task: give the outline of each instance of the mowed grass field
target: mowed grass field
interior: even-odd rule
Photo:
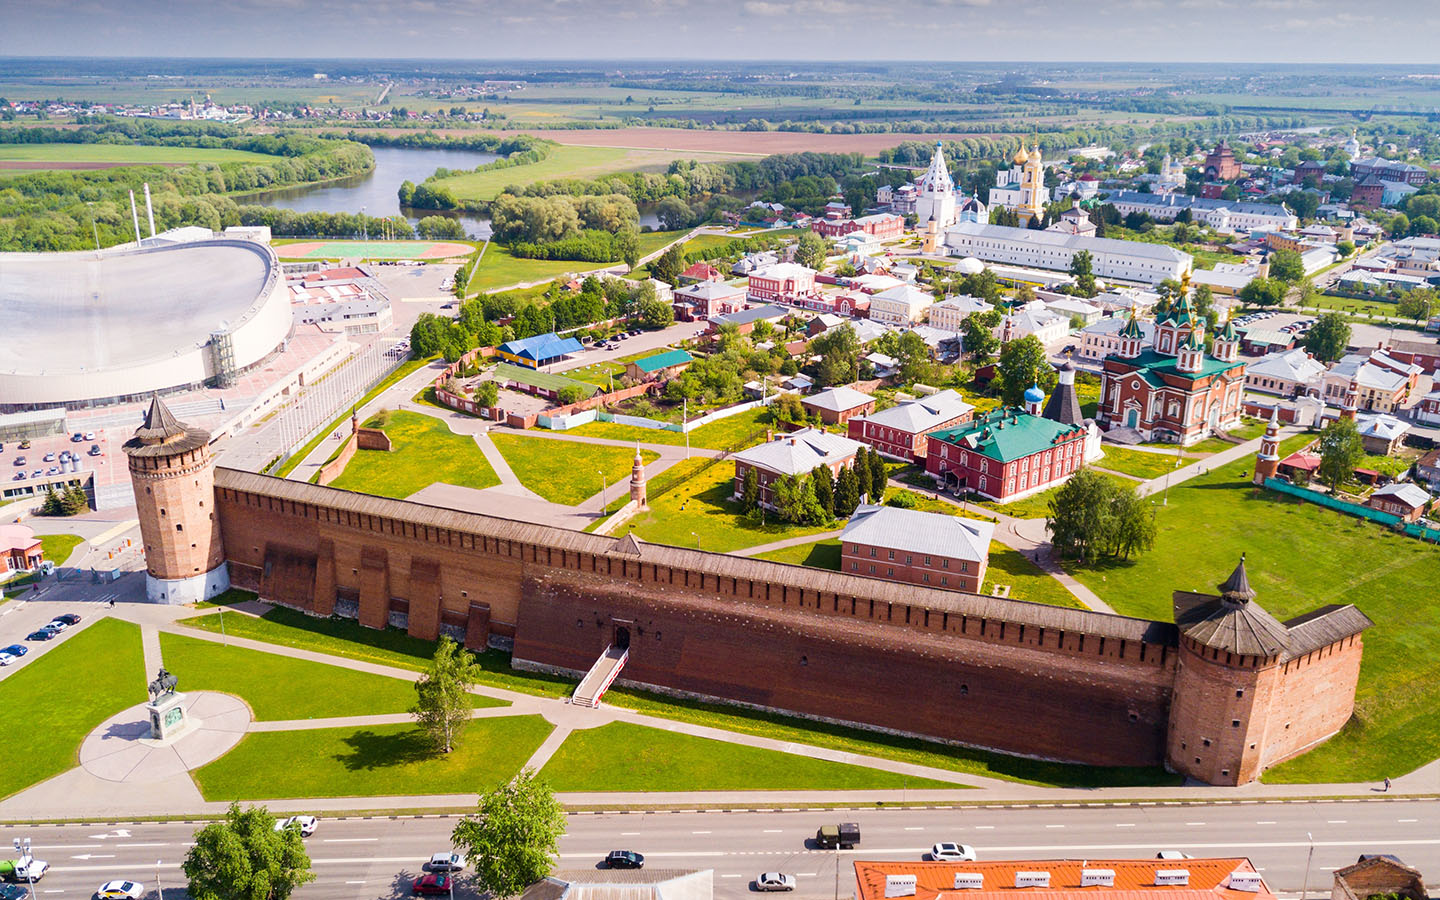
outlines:
[[[540,772],[555,791],[676,791],[843,790],[894,789],[906,787],[961,788],[966,786],[931,779],[911,778],[881,770],[737,744],[621,722],[613,722],[598,728],[574,731]],[[619,758],[625,761],[623,766],[614,765]]]
[[[205,148],[108,144],[47,143],[43,144],[0,144],[0,173],[20,174],[51,169],[71,169],[104,168],[120,165],[163,165],[172,166],[196,164],[238,162],[273,163],[277,157],[252,152],[220,148]],[[24,163],[24,166],[7,166],[6,163]],[[43,166],[38,163],[55,163],[55,166]]]
[[[1071,568],[1073,574],[1123,614],[1170,620],[1172,590],[1215,591],[1244,552],[1256,603],[1282,620],[1334,603],[1353,603],[1376,623],[1364,636],[1364,655],[1354,717],[1336,738],[1266,774],[1265,781],[1318,783],[1372,781],[1404,774],[1440,756],[1440,659],[1432,650],[1440,636],[1435,585],[1440,583],[1440,549],[1358,519],[1254,488],[1247,479],[1254,460],[1246,458],[1169,489],[1169,502],[1156,516],[1159,531],[1154,549],[1130,561],[1106,560],[1093,567]],[[1314,437],[1303,434],[1282,442],[1282,457]]]
[[[402,499],[436,482],[480,489],[500,484],[500,480],[472,437],[453,433],[444,420],[416,413],[395,410],[384,430],[393,443],[391,452],[367,450],[358,451],[340,476],[329,485],[341,489]]]
[[[539,716],[514,716],[470,721],[457,747],[450,754],[436,753],[422,732],[411,724],[251,733],[229,753],[192,773],[206,800],[257,800],[306,797],[369,796],[462,793],[486,791],[509,780],[547,737],[553,727]]]
[[[574,506],[599,493],[603,483],[611,487],[629,479],[633,465],[634,451],[628,448],[543,438],[493,434],[491,440],[524,486],[552,502],[569,506]],[[642,450],[642,461],[647,465],[659,457],[654,451]]]
[[[63,638],[60,643],[51,645],[42,656],[28,658],[20,663],[20,668],[0,683],[0,705],[24,719],[25,734],[23,744],[13,743],[0,757],[0,797],[13,794],[78,765],[78,750],[84,738],[108,717],[147,700],[146,680],[139,626],[107,617]]]
[[[508,249],[492,242],[484,253],[479,266],[471,277],[466,290],[474,294],[490,292],[496,289],[524,283],[547,282],[566,274],[580,274],[608,268],[616,263],[596,263],[562,260],[544,260],[524,259],[513,256]]]
[[[455,175],[431,183],[447,188],[459,199],[492,200],[507,187],[554,179],[591,179],[601,175],[633,170],[662,171],[675,159],[693,159],[700,162],[718,162],[751,157],[745,154],[714,152],[561,145],[554,148],[547,158],[537,163]]]

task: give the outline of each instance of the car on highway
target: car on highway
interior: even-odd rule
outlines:
[[[416,895],[442,895],[450,893],[452,886],[452,876],[444,873],[430,873],[422,876],[413,883],[412,893]]]
[[[302,837],[308,837],[314,834],[318,826],[318,818],[312,815],[297,815],[276,821],[275,831],[282,831],[293,825],[297,826]]]
[[[49,868],[48,862],[27,857],[23,857],[16,861],[13,876],[16,882],[32,883],[41,881]]]
[[[458,853],[447,851],[434,853],[422,867],[427,872],[453,872],[463,870],[465,863],[463,859]]]
[[[82,621],[82,617],[77,614],[62,614],[53,618],[46,627],[58,627],[62,630],[78,624]]]
[[[848,849],[852,848],[860,843],[860,829],[858,823],[841,823],[837,825],[826,825],[817,830],[815,841],[820,848],[826,849],[833,848]]]
[[[642,869],[644,864],[644,856],[637,852],[629,850],[611,850],[605,858],[605,867],[613,869]]]
[[[754,886],[757,891],[794,891],[796,886],[796,878],[792,875],[775,872],[769,872],[758,875],[754,881]]]
[[[0,883],[0,900],[25,900],[28,896],[28,888],[17,885]]]
[[[969,845],[953,842],[938,842],[931,847],[930,856],[933,861],[976,861],[975,849]]]
[[[27,635],[26,640],[34,642],[39,641],[48,641],[56,637],[60,634],[60,629],[56,629],[49,626],[45,626]]]
[[[145,890],[142,883],[125,880],[112,880],[101,885],[97,890],[95,896],[100,900],[139,900],[144,896]]]

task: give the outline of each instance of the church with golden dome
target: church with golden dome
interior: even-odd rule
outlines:
[[[1044,169],[1042,155],[1037,142],[1029,151],[1022,145],[1013,156],[1011,168],[997,173],[996,184],[989,192],[989,205],[993,208],[997,206],[1013,210],[1018,214],[1021,226],[1028,226],[1032,220],[1043,218],[1045,206],[1050,200],[1049,190],[1044,183]]]

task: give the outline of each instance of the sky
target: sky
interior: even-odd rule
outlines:
[[[668,59],[1015,60],[1343,62],[1440,63],[1440,3],[1435,0],[907,0],[362,0],[122,0],[0,0],[0,56],[205,56],[226,57],[520,59]]]

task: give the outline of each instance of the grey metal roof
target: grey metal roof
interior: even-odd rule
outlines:
[[[914,434],[939,426],[975,408],[951,388],[926,397],[914,399],[874,413],[865,417],[865,421]]]
[[[1166,245],[1062,233],[1058,232],[973,223],[962,223],[946,229],[947,233],[959,233],[992,240],[1041,245],[1076,251],[1086,250],[1095,253],[1109,253],[1162,260],[1168,262],[1181,262],[1191,259],[1190,255]]]
[[[732,458],[779,474],[798,475],[810,472],[817,466],[834,464],[851,458],[864,444],[811,427],[779,436],[773,440],[735,453]]]
[[[928,555],[975,561],[988,559],[989,547],[994,528],[991,522],[941,514],[876,505],[863,505],[855,511],[841,535],[842,542]]]
[[[1389,497],[1412,507],[1424,506],[1432,497],[1427,491],[1412,483],[1400,483],[1396,482],[1379,489],[1372,494],[1372,498],[1379,497]]]
[[[835,412],[844,412],[875,401],[875,397],[845,386],[839,386],[828,389],[802,400],[803,405]]]
[[[1128,191],[1121,191],[1107,196],[1108,201],[1177,209],[1210,210],[1225,209],[1236,212],[1252,215],[1289,216],[1293,214],[1284,205],[1242,201],[1230,201],[1190,196],[1185,194],[1150,194]]]
[[[1150,643],[1176,645],[1178,633],[1172,624],[1110,614],[924,587],[731,555],[591,534],[347,491],[222,467],[215,468],[215,487],[381,519],[426,526],[444,531],[533,544],[571,552],[637,559],[658,566],[672,566],[711,576],[801,587],[805,590],[929,609],[933,611]]]
[[[789,314],[789,310],[784,307],[772,304],[712,317],[711,321],[717,324],[732,324],[741,325],[764,319],[777,319]]]

